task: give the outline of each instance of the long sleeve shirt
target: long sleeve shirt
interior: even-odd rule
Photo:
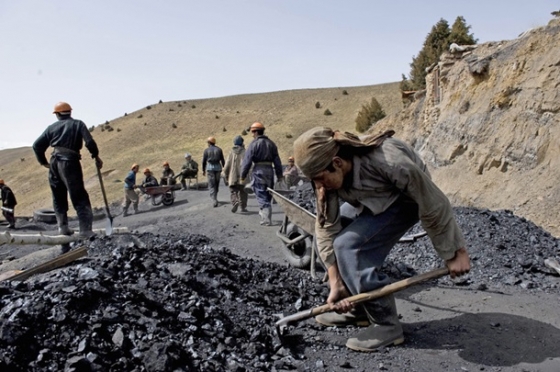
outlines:
[[[264,163],[271,163],[268,165],[273,166],[277,178],[282,178],[282,166],[277,147],[274,142],[264,135],[262,135],[257,137],[252,141],[247,149],[242,163],[241,174],[241,178],[245,179],[247,176],[253,164],[258,165]]]
[[[134,190],[134,186],[136,185],[136,174],[135,172],[131,170],[127,175],[124,181],[124,189],[127,190]]]
[[[440,257],[447,260],[453,258],[456,250],[465,246],[464,237],[454,217],[452,207],[447,197],[433,182],[425,164],[417,153],[407,144],[397,139],[389,138],[379,147],[362,156],[353,156],[352,163],[351,184],[340,189],[327,191],[327,210],[326,221],[323,227],[316,220],[316,235],[319,253],[326,266],[330,267],[336,260],[333,247],[333,241],[335,237],[342,229],[339,208],[339,198],[356,207],[362,206],[367,208],[375,215],[385,211],[403,194],[409,197],[418,204],[420,221],[427,233]]]
[[[225,165],[225,161],[223,153],[221,149],[218,146],[212,145],[205,149],[203,155],[202,166],[203,172],[210,171],[222,171],[223,166]]]
[[[100,154],[97,145],[90,133],[84,122],[72,118],[69,116],[50,125],[46,129],[34,143],[33,148],[38,162],[42,165],[49,165],[45,153],[49,146],[54,147],[58,147],[70,150],[76,153],[79,160],[79,153],[84,143],[91,154],[91,158],[95,158]]]

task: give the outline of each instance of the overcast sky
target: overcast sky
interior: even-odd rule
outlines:
[[[552,0],[475,0],[467,1],[441,0],[380,1],[368,0],[169,0],[165,1],[129,0],[0,0],[0,149],[31,145],[47,126],[56,120],[51,110],[57,101],[67,101],[74,107],[73,115],[91,127],[159,101],[173,101],[295,89],[360,86],[399,81],[403,73],[408,75],[412,59],[419,51],[432,26],[442,18],[452,24],[457,16],[463,16],[479,42],[513,39],[528,29],[544,25],[552,18],[551,11],[560,10],[560,3]]]

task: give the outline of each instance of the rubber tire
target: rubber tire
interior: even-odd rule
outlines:
[[[304,269],[309,267],[311,262],[312,236],[311,236],[297,243],[290,248],[286,243],[282,242],[283,251],[289,264],[295,268]],[[291,240],[305,234],[298,226],[292,223],[289,223],[286,230],[286,236]]]
[[[162,201],[163,205],[168,206],[172,205],[174,202],[174,197],[172,193],[165,193],[162,197]]]
[[[34,211],[33,216],[35,222],[52,223],[56,224],[57,223],[56,216],[54,210],[50,209],[39,209]]]

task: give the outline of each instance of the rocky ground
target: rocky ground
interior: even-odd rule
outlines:
[[[288,370],[311,371],[560,371],[560,319],[558,315],[560,276],[543,264],[546,258],[560,258],[560,242],[538,226],[509,212],[456,208],[457,218],[465,233],[474,268],[468,276],[455,280],[443,278],[399,292],[396,297],[405,332],[406,344],[369,354],[349,351],[344,345],[346,339],[358,330],[354,328],[322,328],[309,319],[289,328],[282,340],[277,336],[274,325],[278,317],[322,304],[328,295],[326,285],[306,271],[288,265],[276,233],[284,214],[276,204],[273,215],[276,226],[261,228],[255,198],[249,198],[249,213],[231,213],[226,189],[222,187],[219,208],[212,208],[206,189],[177,192],[173,206],[152,206],[148,200],[141,203],[141,213],[123,218],[114,207],[114,227],[127,226],[133,233],[98,238],[90,242],[80,242],[88,247],[88,257],[77,261],[63,269],[35,276],[23,283],[7,282],[0,283],[0,366],[2,370],[151,371],[277,371]],[[398,244],[392,251],[385,268],[395,280],[431,270],[442,265],[426,237],[415,242]],[[46,254],[56,255],[59,247],[19,246],[0,246],[1,271],[29,268],[45,260]],[[19,220],[20,233],[54,233],[53,226]],[[96,221],[96,227],[105,227],[104,218]]]

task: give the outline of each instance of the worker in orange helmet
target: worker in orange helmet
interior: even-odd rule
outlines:
[[[160,179],[160,184],[163,185],[172,185],[176,184],[175,174],[173,170],[171,169],[168,161],[165,161],[162,165],[163,167],[162,176]]]
[[[74,233],[68,226],[68,195],[69,195],[79,220],[79,233],[81,237],[90,238],[96,234],[92,231],[93,215],[90,200],[84,185],[80,151],[83,145],[88,149],[98,168],[102,168],[103,163],[99,156],[99,151],[96,143],[84,122],[71,117],[72,108],[67,102],[59,102],[54,107],[54,113],[59,120],[49,126],[45,130],[33,144],[33,149],[39,163],[49,169],[49,182],[53,197],[53,207],[57,220],[60,234],[69,235]],[[49,146],[54,148],[50,160],[46,158],[45,153]]]
[[[253,170],[251,176],[253,189],[260,209],[261,225],[268,226],[272,225],[272,209],[271,204],[272,200],[272,196],[266,189],[274,187],[274,175],[276,174],[278,181],[283,181],[282,167],[276,144],[266,136],[264,134],[265,128],[261,122],[256,122],[251,125],[250,130],[254,139],[247,148],[242,164],[241,181],[244,182],[252,166]]]
[[[225,165],[225,161],[222,149],[217,146],[215,137],[209,137],[207,140],[208,147],[204,150],[202,164],[203,176],[207,175],[208,185],[210,192],[210,196],[212,200],[213,207],[217,207],[219,204],[217,199],[217,195],[219,190],[219,183],[222,170]]]

